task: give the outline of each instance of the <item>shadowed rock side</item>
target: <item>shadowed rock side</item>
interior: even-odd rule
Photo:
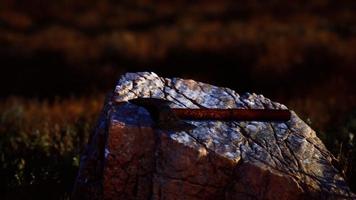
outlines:
[[[173,102],[172,107],[181,108],[249,108],[288,109],[283,105],[272,101],[262,95],[248,94],[241,96],[232,90],[190,80],[162,78],[153,73],[128,73],[121,77],[112,96],[107,100],[97,128],[93,133],[87,149],[82,157],[80,169],[74,193],[74,198],[99,199],[262,199],[342,199],[355,198],[338,171],[331,164],[335,159],[325,147],[314,131],[293,112],[291,120],[285,123],[246,121],[188,121],[198,127],[192,130],[179,132],[157,130],[152,128],[153,123],[147,111],[140,107],[131,104],[126,101],[138,97],[153,97],[166,99]]]

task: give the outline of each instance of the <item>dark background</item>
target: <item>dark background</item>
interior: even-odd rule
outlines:
[[[277,0],[259,1],[175,1],[168,3],[164,1],[135,1],[61,0],[51,3],[41,0],[3,0],[0,6],[0,61],[1,65],[0,82],[1,98],[11,95],[46,98],[56,96],[79,96],[111,90],[122,73],[130,71],[153,71],[162,76],[190,78],[234,89],[239,93],[248,92],[260,93],[291,106],[310,98],[313,103],[324,102],[319,108],[338,112],[346,112],[355,106],[355,88],[354,75],[356,71],[355,63],[356,45],[355,11],[356,5],[352,0],[338,1],[326,0],[304,1],[281,1]],[[295,108],[302,113],[308,115],[314,115],[312,110],[302,105]],[[334,119],[323,119],[324,123]]]
[[[67,199],[77,168],[77,159],[102,105],[105,94],[113,89],[119,76],[126,72],[145,71],[155,71],[159,76],[188,78],[234,89],[239,93],[250,92],[260,93],[293,109],[316,130],[327,146],[340,161],[340,168],[354,190],[355,153],[353,136],[356,131],[356,1],[316,0],[311,1],[259,0],[248,1],[236,0],[165,1],[143,0],[58,0],[50,3],[44,0],[1,0],[0,5],[0,105],[1,112],[0,145],[3,163],[1,172],[6,178],[0,182],[8,191],[22,189],[33,196],[37,187],[47,185],[51,189],[62,186],[59,196]],[[40,153],[43,157],[23,153],[23,148]],[[57,171],[71,172],[67,179]],[[32,169],[43,165],[44,171],[36,172]],[[46,170],[48,178],[41,178]],[[10,198],[13,193],[3,191]],[[38,163],[41,159],[49,162]],[[62,140],[70,140],[63,145]],[[59,145],[53,145],[53,141],[57,141]]]

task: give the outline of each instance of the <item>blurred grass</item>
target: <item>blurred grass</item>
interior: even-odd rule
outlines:
[[[354,75],[356,71],[356,17],[354,0],[334,1],[323,0],[290,2],[281,0],[271,1],[251,1],[233,0],[192,2],[183,0],[170,2],[159,1],[154,4],[149,0],[116,1],[108,0],[59,0],[55,3],[46,3],[42,0],[6,0],[0,4],[0,92],[0,156],[0,196],[6,199],[37,197],[48,199],[68,198],[78,166],[78,159],[103,102],[103,95],[90,95],[94,91],[111,90],[119,74],[128,71],[154,71],[165,77],[176,76],[193,79],[231,88],[240,93],[247,92],[261,93],[288,106],[295,111],[315,129],[328,148],[340,161],[339,168],[345,175],[354,191],[356,191],[355,135],[356,100]],[[69,94],[84,95],[80,97],[67,98]],[[13,94],[23,97],[8,97]],[[62,97],[53,99],[56,94]]]
[[[305,90],[319,88],[319,84],[342,77],[345,81],[344,87],[355,89],[352,74],[356,73],[355,65],[356,51],[356,14],[353,9],[356,1],[344,0],[342,4],[335,1],[319,0],[307,2],[300,1],[292,3],[280,0],[272,1],[235,1],[225,0],[221,2],[207,1],[199,1],[192,3],[187,1],[159,2],[153,5],[148,1],[135,0],[114,2],[109,0],[73,1],[62,0],[55,4],[46,4],[39,0],[28,2],[21,0],[9,0],[0,9],[0,63],[4,63],[6,73],[0,73],[0,88],[7,94],[20,94],[27,93],[29,89],[35,91],[64,92],[86,93],[86,88],[95,87],[110,89],[118,75],[126,71],[137,71],[152,70],[163,76],[185,76],[195,79],[227,86],[239,90],[249,91],[253,88],[273,91],[287,90],[296,93],[295,88],[303,84],[307,86]],[[62,79],[63,76],[69,77],[65,83]],[[10,82],[12,87],[3,87]],[[237,78],[235,74],[244,74]]]
[[[74,98],[55,99],[50,102],[45,100],[27,99],[19,97],[10,97],[0,101],[0,184],[0,194],[3,199],[43,199],[69,199],[79,165],[79,156],[87,142],[88,137],[95,123],[103,102],[103,94],[94,96]],[[331,118],[332,112],[324,112],[330,104],[319,103],[319,106],[314,103],[318,101],[307,99],[303,102],[299,100],[295,102],[291,101],[287,104],[296,111],[313,127],[318,127],[316,131],[328,148],[339,160],[337,167],[344,175],[354,191],[356,187],[356,152],[354,136],[356,132],[356,110],[344,113],[343,118],[335,121],[335,124],[325,123],[323,118],[318,117],[322,112],[325,118]],[[305,110],[313,107],[320,107],[316,110],[319,114],[315,116],[306,114]]]
[[[103,102],[103,95],[93,97],[83,98],[56,99],[51,102],[32,99],[25,99],[17,97],[11,97],[5,100],[0,103],[0,181],[0,191],[1,199],[65,199],[69,197],[72,188],[79,164],[79,156],[81,152],[86,144],[90,131],[91,131]]]

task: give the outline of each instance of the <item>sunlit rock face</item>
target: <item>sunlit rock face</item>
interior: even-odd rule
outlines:
[[[325,147],[314,131],[293,112],[291,119],[287,122],[227,121],[185,121],[197,127],[189,131],[165,131],[153,128],[153,122],[148,112],[143,108],[127,102],[128,100],[140,97],[152,97],[165,99],[171,101],[171,108],[231,108],[288,109],[284,105],[270,100],[262,95],[250,94],[239,95],[233,90],[191,80],[160,77],[154,73],[143,72],[141,73],[127,73],[120,78],[113,93],[107,99],[96,129],[91,137],[86,151],[82,156],[80,169],[74,193],[74,198],[87,199],[276,199],[324,199],[355,198],[338,171],[330,164],[336,160]]]

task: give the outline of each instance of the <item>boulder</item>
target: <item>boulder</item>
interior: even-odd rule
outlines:
[[[283,105],[260,95],[247,93],[242,96],[230,89],[190,80],[160,77],[154,73],[143,72],[141,73],[127,73],[120,78],[113,93],[108,96],[96,128],[90,137],[86,150],[82,156],[80,167],[73,195],[75,199],[228,199],[340,199],[355,198],[340,173],[332,164],[336,161],[313,130],[292,111],[291,119],[287,122],[229,121],[187,121],[197,127],[189,131],[162,130],[154,128],[152,119],[147,111],[143,108],[127,102],[128,100],[140,97],[152,97],[165,99],[173,102],[171,107],[180,108],[231,108],[288,109]]]

